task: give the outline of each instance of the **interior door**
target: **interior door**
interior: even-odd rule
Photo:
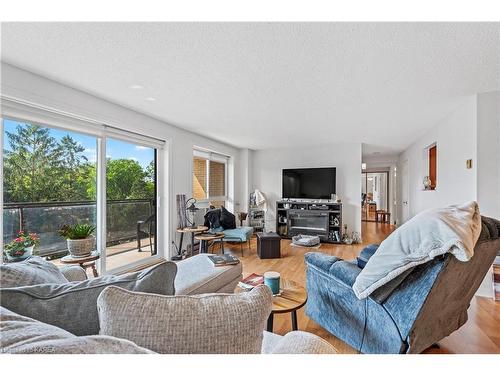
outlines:
[[[409,163],[406,159],[402,164],[401,176],[402,188],[401,205],[402,203],[402,223],[406,222],[410,217],[409,204],[410,206],[409,197]]]

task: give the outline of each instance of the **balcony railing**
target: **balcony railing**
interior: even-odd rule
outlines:
[[[5,244],[16,237],[19,230],[25,230],[37,233],[40,238],[40,243],[37,249],[39,256],[49,256],[66,253],[66,241],[57,233],[63,224],[86,223],[96,225],[96,201],[78,201],[76,202],[51,202],[29,203],[5,203],[3,209],[3,239]],[[154,201],[145,199],[131,199],[127,200],[108,200],[106,209],[107,223],[106,243],[107,247],[129,242],[135,244],[137,240],[137,221],[146,221],[154,212]]]

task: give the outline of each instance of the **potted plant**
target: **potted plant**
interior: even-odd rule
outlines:
[[[39,239],[36,233],[28,233],[24,230],[18,231],[18,237],[13,240],[5,245],[4,251],[9,261],[18,261],[26,259],[32,255],[34,247],[39,243]]]
[[[78,224],[73,225],[63,225],[59,231],[59,234],[67,240],[67,246],[71,256],[76,257],[84,257],[90,255],[94,248],[95,238],[93,234],[95,231],[96,227],[88,224]]]

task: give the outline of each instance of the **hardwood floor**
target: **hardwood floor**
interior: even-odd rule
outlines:
[[[425,353],[500,353],[500,303],[484,297],[474,297],[469,308],[469,320],[465,325],[448,337],[439,342],[440,347],[428,349]],[[244,277],[253,272],[262,274],[266,271],[271,270],[280,272],[283,277],[305,284],[305,272],[304,255],[310,249],[291,247],[289,240],[281,240],[281,259],[262,260],[256,256],[256,241],[253,238],[250,251],[246,249],[243,259],[238,246],[227,245],[226,248],[232,250],[242,260]],[[344,259],[353,259],[366,244],[380,242],[391,233],[394,227],[387,224],[364,222],[362,226],[363,244],[355,245],[340,245],[322,244],[318,251],[340,257]],[[298,311],[298,323],[299,329],[313,333],[327,340],[336,348],[339,353],[357,353],[354,349],[328,332],[308,318],[303,308]],[[289,314],[281,314],[274,317],[274,333],[285,334],[291,330],[291,319]]]

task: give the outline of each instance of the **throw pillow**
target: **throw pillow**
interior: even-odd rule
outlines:
[[[6,288],[17,287],[34,285],[48,283],[52,283],[56,284],[67,283],[68,281],[57,267],[52,263],[47,261],[40,257],[34,256],[20,262],[4,264],[0,265],[0,288]]]
[[[204,216],[205,221],[204,222],[204,226],[205,226],[212,229],[220,227],[221,225],[220,221],[221,209],[210,209]]]
[[[235,215],[230,212],[223,206],[221,206],[221,211],[220,220],[221,226],[225,229],[235,229],[236,227],[236,222]]]
[[[270,289],[265,286],[258,286],[249,292],[233,294],[206,294],[191,296],[165,296],[127,291],[117,287],[106,288],[99,297],[97,302],[98,306],[101,334],[128,339],[141,346],[159,353],[170,354],[256,354],[261,352],[263,333],[272,305],[272,297]]]
[[[140,347],[130,341],[106,336],[94,336],[78,337],[60,328],[37,321],[33,319],[16,314],[4,308],[0,307],[0,330],[2,333],[0,343],[0,353],[21,354],[119,354],[124,353],[129,354],[152,353],[151,351]]]
[[[174,279],[177,271],[175,263],[165,262],[145,270],[118,276],[109,275],[83,281],[70,282],[63,284],[44,284],[11,288],[4,288],[0,290],[0,305],[14,312],[61,328],[79,336],[99,334],[99,324],[96,300],[102,290],[111,285],[116,285],[126,289],[168,295],[174,295]]]

